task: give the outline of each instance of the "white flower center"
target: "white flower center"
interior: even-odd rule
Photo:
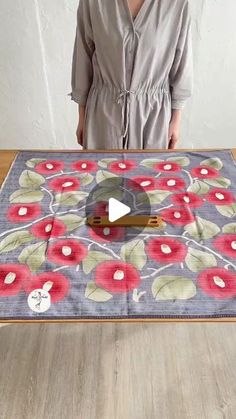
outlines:
[[[86,169],[87,168],[87,164],[85,163],[84,163],[81,165],[82,169]]]
[[[72,249],[68,246],[63,246],[62,249],[62,254],[65,256],[70,256],[72,253]]]
[[[43,286],[43,290],[47,291],[48,292],[52,289],[53,285],[53,282],[51,281],[47,281]]]
[[[200,173],[204,175],[206,175],[210,172],[206,169],[201,169],[201,172]]]
[[[214,283],[221,288],[225,288],[226,284],[225,286],[225,283],[222,278],[218,277],[219,276],[214,276],[213,279]]]
[[[113,279],[116,280],[120,281],[124,279],[125,275],[123,271],[121,270],[117,270],[114,274]]]
[[[190,203],[190,198],[188,196],[184,196],[184,199],[183,197],[184,202],[189,203]]]
[[[176,181],[174,179],[170,179],[169,181],[168,179],[167,185],[170,186],[175,186],[176,185]]]
[[[172,165],[171,164],[167,164],[164,166],[164,170],[171,170],[172,169]]]
[[[46,168],[49,170],[51,170],[55,167],[51,164],[49,162],[47,165],[46,163]]]
[[[110,234],[110,229],[111,228],[107,227],[103,229],[103,233],[105,236],[109,236]]]
[[[120,164],[118,165],[120,169],[126,169],[126,164],[122,163],[118,163]]]
[[[145,187],[151,185],[151,181],[143,181],[139,184],[143,187]]]
[[[222,193],[216,193],[215,195],[217,199],[222,200],[224,200],[225,197],[224,196]]]
[[[175,212],[174,213],[174,217],[178,219],[182,218],[181,217],[181,213],[177,211]]]
[[[106,205],[105,210],[106,213],[110,212],[109,211],[109,205]]]
[[[18,212],[19,215],[22,216],[26,215],[28,211],[28,209],[24,207],[21,207]]]
[[[6,276],[4,280],[4,283],[8,285],[12,284],[15,280],[16,278],[16,274],[12,272],[9,272]]]
[[[52,231],[52,226],[53,228],[52,224],[48,224],[45,228],[45,232],[48,233]]]
[[[73,186],[73,182],[66,182],[61,186],[65,188],[72,186]]]
[[[236,250],[236,241],[232,241],[231,246],[232,249],[235,250]]]
[[[165,254],[170,254],[172,252],[171,248],[167,245],[166,244],[162,244],[161,247],[161,251]]]

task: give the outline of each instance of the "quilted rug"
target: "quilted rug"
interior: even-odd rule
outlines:
[[[0,320],[87,319],[131,319],[160,318],[198,319],[236,317],[236,168],[233,156],[230,150],[208,152],[140,153],[19,152],[2,186],[0,200]],[[86,224],[86,203],[89,195],[98,182],[121,175],[142,185],[150,201],[152,214],[162,215],[163,223],[161,228],[147,227],[139,231],[133,227],[112,227],[99,234]],[[94,202],[94,213],[103,214],[106,209],[106,193]],[[144,196],[140,193],[135,195],[137,209]]]

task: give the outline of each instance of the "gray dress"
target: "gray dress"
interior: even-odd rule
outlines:
[[[136,18],[132,18],[127,0],[80,0],[75,44],[73,58],[71,99],[82,105],[86,105],[86,113],[84,139],[84,148],[89,149],[139,149],[168,148],[168,131],[171,114],[171,109],[180,109],[184,106],[186,99],[190,97],[192,89],[192,56],[190,26],[190,18],[188,0],[145,0]]]

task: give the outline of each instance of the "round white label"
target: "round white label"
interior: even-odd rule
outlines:
[[[51,298],[49,292],[43,289],[36,289],[31,292],[28,297],[28,304],[31,310],[37,313],[43,313],[47,311],[50,308],[51,304]]]

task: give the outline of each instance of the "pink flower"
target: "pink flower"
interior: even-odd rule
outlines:
[[[41,212],[41,208],[39,204],[15,204],[10,207],[8,211],[6,216],[9,221],[15,223],[22,223],[31,221],[35,219],[40,216]]]
[[[210,296],[220,299],[224,299],[231,298],[236,296],[236,274],[231,271],[227,270],[223,268],[208,268],[200,273],[198,280],[198,285],[204,292]]]
[[[98,265],[95,271],[95,282],[97,286],[102,288],[113,293],[127,293],[132,290],[138,287],[140,283],[140,276],[136,268],[132,265],[124,262],[116,261],[108,261],[102,263]]]
[[[195,217],[194,216],[188,209],[184,208],[169,208],[171,209],[166,209],[162,211],[161,215],[163,220],[169,223],[176,225],[185,225],[195,221]]]
[[[79,178],[68,176],[63,176],[61,177],[52,179],[48,184],[48,185],[50,189],[55,191],[56,192],[69,192],[78,190],[80,187],[80,181],[77,179]]]
[[[121,161],[116,161],[109,164],[109,170],[115,173],[120,174],[128,172],[136,168],[137,165],[135,161],[131,160],[119,160]]]
[[[205,166],[200,166],[192,169],[191,172],[192,176],[199,178],[208,179],[212,178],[216,178],[220,177],[220,175],[219,171],[211,167]]]
[[[181,166],[178,164],[174,162],[168,161],[164,161],[166,162],[161,162],[154,165],[154,170],[165,173],[176,172],[182,171],[181,170]]]
[[[122,227],[117,226],[112,226],[110,227],[95,227],[89,231],[90,236],[93,240],[101,242],[105,242],[120,241],[124,240],[125,236],[125,229]]]
[[[200,207],[203,203],[203,199],[198,196],[197,194],[188,192],[184,192],[186,193],[178,193],[171,196],[171,198],[172,202],[176,205],[185,206],[187,206],[191,208],[196,208]]]
[[[68,293],[69,289],[69,282],[67,278],[63,275],[59,273],[53,272],[45,272],[37,275],[33,276],[28,280],[24,282],[24,287],[25,291],[29,294],[33,291],[37,289],[43,289],[45,285],[51,297],[51,301],[54,303],[63,300]]]
[[[156,187],[156,179],[150,176],[139,176],[137,177],[132,177],[128,182],[127,186],[132,190],[143,190],[147,191],[154,190]]]
[[[216,238],[213,242],[213,246],[218,250],[224,255],[226,255],[232,258],[236,258],[236,234],[227,234]]]
[[[86,247],[77,240],[73,239],[63,239],[49,245],[47,254],[48,260],[56,264],[61,265],[77,265],[86,257],[88,252]]]
[[[99,201],[101,202],[96,203],[94,210],[94,215],[97,216],[104,216],[108,215],[109,211],[108,206],[109,208],[109,206],[108,202],[104,201]]]
[[[66,228],[65,224],[61,221],[53,218],[48,218],[35,224],[31,227],[31,233],[36,237],[46,240],[53,237],[58,237],[62,235],[66,232]]]
[[[80,172],[86,172],[86,173],[90,172],[94,172],[96,171],[98,166],[96,162],[88,160],[79,160],[81,161],[73,162],[71,166],[72,170],[76,170]]]
[[[29,278],[30,278],[31,274],[27,266],[18,264],[3,264],[5,265],[0,265],[0,296],[14,296],[18,294],[22,287],[23,281]]]
[[[230,191],[224,190],[218,188],[214,188],[216,189],[213,189],[206,195],[205,196],[208,201],[214,204],[219,206],[222,205],[229,205],[235,202],[235,200],[234,196]]]
[[[160,263],[175,263],[184,261],[187,253],[187,246],[179,241],[174,239],[165,237],[151,239],[147,244],[146,249],[147,247],[147,252],[150,258],[159,262]]]
[[[35,167],[35,169],[38,173],[43,174],[54,174],[63,170],[64,170],[64,164],[62,161],[52,160],[48,160],[37,164]]]
[[[185,181],[182,179],[178,177],[174,177],[165,177],[157,179],[156,185],[158,189],[165,190],[173,191],[178,190],[185,189],[186,187]]]

